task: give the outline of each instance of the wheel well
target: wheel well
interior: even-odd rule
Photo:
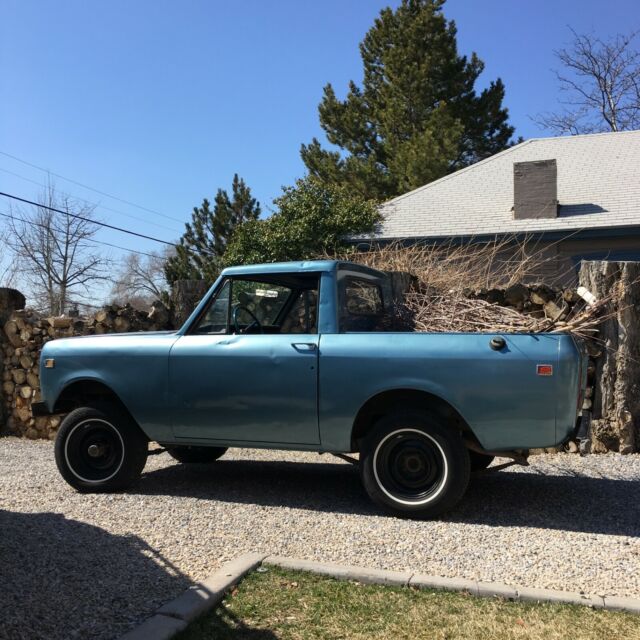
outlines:
[[[399,407],[423,410],[427,409],[443,418],[450,424],[475,440],[476,438],[464,418],[447,402],[438,396],[427,392],[408,389],[400,389],[383,392],[371,398],[362,406],[357,415],[352,428],[351,445],[352,451],[359,451],[359,442],[368,432],[372,428],[376,421],[391,410]]]
[[[66,387],[61,393],[56,401],[54,408],[53,413],[68,413],[79,407],[88,406],[94,406],[102,404],[109,404],[117,406],[119,410],[125,413],[138,428],[142,434],[143,433],[136,421],[119,397],[111,388],[101,382],[93,380],[82,380],[73,383]]]

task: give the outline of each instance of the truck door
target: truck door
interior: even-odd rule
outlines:
[[[169,361],[169,387],[173,431],[177,438],[245,443],[319,444],[317,405],[318,341],[316,326],[318,279],[316,274],[278,274],[267,282],[248,277],[229,279],[220,286],[211,303],[188,333],[178,338],[171,351]]]

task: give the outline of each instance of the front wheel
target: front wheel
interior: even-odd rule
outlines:
[[[380,419],[364,440],[360,458],[360,473],[363,484],[371,499],[390,513],[406,517],[419,518],[433,517],[453,507],[460,499],[466,490],[469,479],[469,457],[459,433],[437,416],[419,411],[403,411],[387,415]]]
[[[113,492],[125,489],[139,478],[146,462],[148,451],[148,441],[132,418],[115,406],[85,407],[76,409],[66,416],[61,425],[55,441],[55,460],[59,471],[66,482],[80,492]]]

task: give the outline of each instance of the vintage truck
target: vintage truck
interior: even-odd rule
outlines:
[[[344,261],[310,261],[226,268],[179,331],[91,336],[47,342],[41,356],[41,402],[33,406],[35,414],[66,413],[55,443],[55,459],[63,478],[80,492],[120,491],[139,478],[147,459],[149,441],[156,441],[180,462],[214,462],[230,447],[274,448],[338,454],[358,453],[361,479],[370,498],[392,514],[428,518],[454,506],[464,494],[472,471],[486,468],[497,455],[525,464],[529,449],[555,446],[575,436],[586,379],[586,359],[579,344],[568,334],[413,333],[389,330],[388,316],[392,300],[389,278],[383,273]]]

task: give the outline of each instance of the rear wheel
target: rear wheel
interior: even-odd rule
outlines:
[[[56,438],[55,447],[55,460],[60,473],[69,484],[80,492],[107,492],[124,490],[139,478],[147,460],[148,441],[132,418],[119,408],[108,405],[103,407],[84,407],[73,410],[63,421]]]
[[[360,471],[363,484],[371,499],[390,513],[406,517],[421,518],[432,517],[452,508],[461,498],[467,487],[470,473],[469,458],[459,433],[437,416],[419,411],[402,411],[390,414],[380,419],[364,440],[360,458]]]
[[[183,446],[176,446],[174,447],[166,447],[168,453],[177,461],[183,463],[212,463],[221,457],[228,449],[224,447]]]

